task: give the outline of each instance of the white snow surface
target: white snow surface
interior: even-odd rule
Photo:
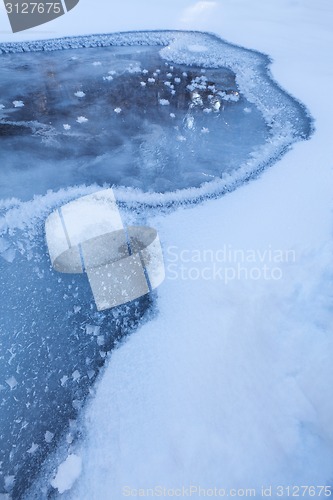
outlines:
[[[60,493],[72,488],[67,497],[72,499],[121,500],[124,486],[134,489],[156,487],[179,488],[193,484],[206,488],[257,488],[258,496],[262,485],[324,485],[333,483],[333,402],[331,384],[333,377],[332,350],[333,313],[332,260],[332,187],[333,183],[331,125],[333,106],[328,94],[333,85],[330,58],[333,49],[332,4],[330,0],[248,0],[141,2],[131,0],[115,7],[105,0],[96,3],[82,1],[70,13],[40,28],[13,35],[9,31],[0,33],[0,41],[38,39],[65,35],[140,29],[196,29],[214,32],[232,42],[267,53],[274,59],[271,69],[274,79],[307,106],[314,118],[316,130],[310,141],[300,143],[258,179],[217,200],[207,201],[198,206],[151,218],[147,223],[158,230],[165,250],[167,277],[158,294],[158,316],[129,337],[110,357],[85,413],[86,436],[81,446],[82,474],[73,487],[73,476],[55,484]],[[226,284],[220,279],[174,280],[170,267],[175,249],[202,252],[208,249],[215,255],[227,245],[234,249],[264,251],[268,248],[295,252],[295,261],[278,264],[283,276],[279,280],[247,279],[243,276]],[[202,270],[211,264],[186,262],[186,266]],[[204,47],[191,47],[194,55],[205,56]],[[0,25],[8,24],[1,4]]]

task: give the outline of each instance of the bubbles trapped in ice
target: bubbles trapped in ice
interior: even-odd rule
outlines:
[[[151,305],[151,298],[147,296],[131,304],[103,313],[95,311],[88,282],[83,275],[59,275],[50,268],[42,225],[50,212],[71,199],[89,193],[106,183],[126,187],[117,191],[118,200],[169,203],[222,192],[256,173],[294,141],[307,136],[311,127],[303,107],[276,86],[267,75],[267,57],[235,47],[209,35],[190,33],[153,33],[95,36],[29,44],[0,45],[0,235],[1,311],[0,390],[2,395],[0,417],[0,493],[11,492],[13,498],[20,498],[34,479],[48,453],[57,445],[62,434],[75,419],[109,351],[118,339],[138,325]],[[76,437],[73,424],[66,440],[69,447]],[[31,201],[3,200],[13,197]],[[72,50],[53,50],[73,46]],[[69,189],[53,193],[60,188]]]

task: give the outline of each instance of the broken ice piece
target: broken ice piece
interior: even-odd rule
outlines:
[[[118,107],[114,109],[114,111],[116,114],[120,114],[122,110],[120,107]]]
[[[5,108],[6,107],[2,104],[0,104],[0,110]]]
[[[15,108],[24,107],[24,102],[20,100],[16,100],[12,102],[14,103],[13,104]]]
[[[54,434],[52,432],[48,431],[46,431],[45,434],[45,440],[47,443],[51,443],[54,437]]]
[[[156,80],[153,78],[148,78],[148,82],[151,83],[155,83]]]
[[[60,380],[62,386],[64,386],[68,380],[68,376],[64,375]]]
[[[100,331],[100,326],[94,325],[86,325],[86,332],[89,336],[90,335],[98,336]]]
[[[99,61],[96,61],[91,64],[94,66],[99,66],[103,64]]]
[[[72,375],[73,380],[76,381],[80,379],[80,372],[77,370],[75,370]]]
[[[27,451],[27,453],[32,454],[34,454],[37,450],[39,447],[39,445],[38,445],[33,442],[31,446]]]
[[[107,81],[112,81],[113,79],[114,78],[110,75],[102,78],[104,79],[102,80]]]
[[[71,129],[71,125],[67,124],[63,124],[63,128],[66,130],[70,130]]]
[[[140,84],[142,87],[146,87],[146,82],[141,81]]]
[[[18,383],[14,376],[11,377],[6,380],[6,382],[9,386],[12,391],[18,384]]]
[[[85,96],[86,94],[82,91],[78,91],[73,94],[77,97],[81,98]]]
[[[177,117],[176,116],[174,113],[170,113],[170,117],[173,118]]]
[[[170,102],[166,99],[160,99],[159,102],[162,106],[165,106],[170,104]]]
[[[201,133],[205,134],[209,133],[209,129],[205,127],[204,127],[201,129]]]
[[[99,346],[103,346],[105,342],[105,338],[104,335],[101,335],[97,337],[97,343]]]
[[[15,476],[13,475],[7,475],[9,476],[5,476],[4,480],[5,486],[6,491],[11,491],[13,487],[15,479]]]
[[[76,399],[72,401],[72,405],[74,409],[78,410],[80,409],[82,405],[82,401],[80,400]]]

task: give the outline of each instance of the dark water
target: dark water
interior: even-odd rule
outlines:
[[[6,106],[0,112],[0,196],[4,198],[14,196],[26,201],[36,194],[76,184],[106,183],[140,188],[145,191],[164,192],[200,185],[238,167],[254,149],[263,144],[270,134],[260,112],[239,93],[235,81],[235,75],[228,69],[207,69],[204,74],[200,68],[166,64],[159,55],[160,47],[107,47],[107,48],[4,55],[0,56],[0,105]],[[89,121],[76,122],[80,116]]]

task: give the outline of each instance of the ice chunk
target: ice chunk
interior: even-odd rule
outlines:
[[[101,335],[97,337],[97,343],[99,346],[103,346],[105,343],[105,339],[104,335]]]
[[[81,98],[85,96],[86,94],[82,91],[76,91],[74,95],[79,98]]]
[[[68,376],[64,375],[60,380],[61,385],[64,386],[68,380]]]
[[[45,440],[47,443],[51,443],[54,437],[54,434],[52,432],[48,431],[46,431],[45,434]]]
[[[80,475],[82,470],[82,458],[75,454],[70,454],[67,458],[58,468],[56,475],[51,482],[53,488],[57,489],[60,494],[64,493],[66,491],[70,490]]]
[[[13,104],[15,108],[16,108],[24,107],[24,102],[21,100],[17,100],[13,101]]]
[[[32,454],[34,454],[37,450],[39,447],[39,445],[35,443],[32,443],[31,447],[27,450],[27,453]]]
[[[80,379],[80,372],[77,370],[75,370],[72,375],[73,380],[76,381]]]
[[[86,331],[87,335],[91,335],[98,336],[100,331],[100,326],[94,325],[86,325]]]
[[[6,382],[9,386],[12,391],[18,384],[18,383],[15,377],[13,376],[12,376],[6,380]]]
[[[5,488],[7,491],[11,491],[13,487],[15,480],[15,476],[13,475],[6,475],[5,478],[4,482],[5,484]]]

